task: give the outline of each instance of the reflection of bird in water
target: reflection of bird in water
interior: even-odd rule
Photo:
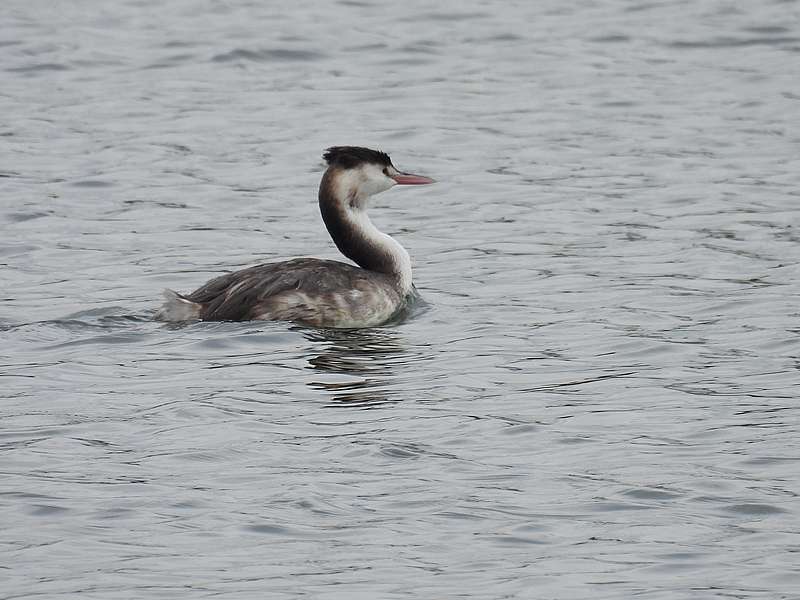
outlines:
[[[310,341],[324,343],[324,349],[317,355],[309,359],[309,365],[319,373],[348,376],[347,381],[315,381],[309,384],[313,388],[328,392],[335,403],[367,407],[371,407],[397,401],[389,396],[388,384],[394,375],[394,364],[400,361],[407,351],[396,331],[390,330],[360,329],[362,330],[305,330],[304,334]]]

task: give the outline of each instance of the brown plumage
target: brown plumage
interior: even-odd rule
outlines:
[[[382,295],[400,311],[404,305],[391,276],[369,272],[364,269],[337,261],[312,258],[299,258],[288,261],[259,265],[217,277],[183,298],[201,306],[198,318],[211,321],[228,320],[289,320],[320,327],[332,326],[345,320],[349,322],[374,321],[375,311],[368,297]],[[378,322],[391,318],[392,313],[379,315]]]

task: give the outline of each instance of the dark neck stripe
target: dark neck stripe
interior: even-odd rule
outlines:
[[[346,205],[350,203],[350,199],[338,199],[334,192],[334,178],[333,169],[328,169],[321,180],[319,191],[319,206],[324,223],[332,239],[341,253],[363,268],[368,270],[395,276],[398,274],[394,258],[388,249],[371,240],[365,239],[362,232],[356,228],[348,218]]]

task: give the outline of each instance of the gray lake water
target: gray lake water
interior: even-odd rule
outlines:
[[[256,598],[287,599],[502,598],[615,599],[800,598],[800,210],[800,3],[788,1],[369,2],[67,1],[4,0],[0,19],[0,598]],[[189,292],[214,275],[260,262],[297,256],[338,257],[317,213],[316,194],[325,146],[362,144],[390,152],[398,168],[434,176],[438,185],[390,191],[376,198],[372,219],[408,247],[424,302],[401,324],[359,331],[321,331],[278,323],[195,323],[180,328],[151,321],[163,287]]]

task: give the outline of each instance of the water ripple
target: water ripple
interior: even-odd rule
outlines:
[[[249,61],[258,62],[280,62],[313,61],[319,60],[326,55],[316,51],[279,48],[252,50],[244,49],[235,49],[225,53],[214,55],[211,59],[216,62]]]
[[[12,0],[3,17],[3,145],[0,262],[0,444],[3,598],[7,597],[452,598],[586,598],[787,598],[796,596],[798,429],[800,249],[797,227],[797,69],[786,57],[800,45],[788,3],[508,3],[501,5],[377,3],[130,2],[49,10]],[[355,331],[316,330],[279,323],[155,323],[151,318],[165,286],[187,292],[218,273],[265,261],[298,256],[338,257],[317,214],[316,192],[323,148],[342,142],[382,147],[400,168],[430,173],[441,183],[424,189],[395,189],[374,199],[373,220],[409,248],[421,301],[386,327]]]

